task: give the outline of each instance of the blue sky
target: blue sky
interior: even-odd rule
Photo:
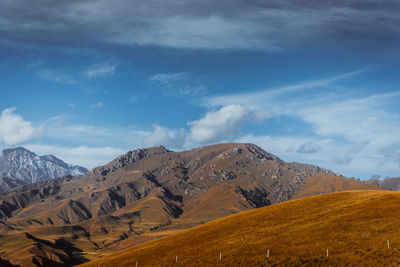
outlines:
[[[3,0],[0,12],[0,148],[24,146],[39,154],[54,154],[67,162],[92,167],[106,163],[118,155],[135,148],[162,145],[174,150],[182,150],[218,142],[252,142],[285,160],[316,164],[347,176],[367,178],[374,174],[400,176],[400,79],[399,71],[400,61],[400,3],[396,1],[307,1],[303,0],[281,1],[188,1],[121,1],[90,0],[64,2],[44,0]]]

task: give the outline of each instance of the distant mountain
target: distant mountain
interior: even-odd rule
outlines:
[[[26,183],[33,183],[67,175],[82,176],[88,172],[87,168],[68,164],[52,155],[38,156],[34,153],[22,147],[3,150],[0,156],[0,176],[5,177],[13,177],[23,181]]]
[[[387,189],[393,191],[400,191],[400,177],[388,177],[388,178],[371,179],[367,182],[378,184],[381,188]]]
[[[16,244],[29,244],[33,246],[28,253],[20,253],[12,246],[0,247],[0,254],[7,260],[18,259],[22,262],[32,262],[32,257],[38,260],[42,260],[44,253],[38,253],[44,246],[32,241],[40,239],[42,244],[49,243],[46,259],[55,258],[57,253],[47,240],[66,240],[68,244],[63,251],[68,254],[71,248],[81,249],[88,258],[121,249],[219,218],[244,211],[311,195],[347,190],[380,189],[377,185],[343,177],[321,167],[298,163],[288,163],[252,144],[218,144],[175,153],[163,147],[134,150],[120,156],[106,165],[95,168],[80,179],[71,176],[15,187],[6,195],[0,195],[0,230],[1,242]],[[37,239],[27,238],[25,232]]]

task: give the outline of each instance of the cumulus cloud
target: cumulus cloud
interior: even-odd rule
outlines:
[[[145,135],[143,139],[143,145],[147,147],[157,146],[162,145],[167,147],[176,148],[181,148],[183,145],[185,141],[185,133],[183,129],[177,131],[171,130],[165,127],[161,126],[157,124],[153,124],[153,131]]]
[[[83,74],[89,79],[101,77],[110,76],[114,75],[117,66],[107,63],[104,63],[100,64],[95,64],[89,67]]]
[[[0,141],[5,144],[10,146],[19,144],[37,136],[39,132],[35,127],[33,127],[31,122],[25,120],[19,115],[15,114],[16,108],[9,108],[2,111],[0,118]]]
[[[218,110],[214,110],[209,112],[201,119],[189,122],[187,124],[191,126],[189,135],[188,140],[192,142],[201,144],[220,141],[226,140],[231,138],[237,136],[238,133],[241,126],[249,113],[249,110],[243,106],[239,105],[228,105],[223,107]]]

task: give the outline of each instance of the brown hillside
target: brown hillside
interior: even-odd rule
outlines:
[[[273,266],[294,266],[298,265],[317,266],[398,266],[400,262],[400,236],[398,232],[400,225],[400,193],[384,191],[351,191],[304,198],[245,212],[214,221],[173,235],[146,243],[82,265],[87,266],[134,266],[138,261],[138,266]],[[389,239],[389,248],[386,246]],[[269,257],[266,256],[269,249]]]
[[[39,263],[54,259],[60,263],[91,259],[129,247],[213,220],[240,212],[310,195],[347,190],[378,189],[378,185],[345,178],[316,166],[297,163],[288,163],[252,144],[220,144],[179,152],[175,152],[159,147],[131,151],[117,158],[108,164],[94,169],[82,178],[70,177],[16,187],[10,193],[0,196],[0,256],[14,264],[33,266],[32,258],[38,258]],[[26,233],[39,239],[48,241],[46,254],[30,248],[38,243],[27,237]],[[70,243],[63,251],[67,256],[59,257],[60,252],[49,244],[61,239]],[[81,254],[71,252],[71,250],[81,250]]]

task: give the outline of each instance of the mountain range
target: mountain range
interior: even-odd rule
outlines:
[[[68,176],[36,183],[20,185],[12,189],[6,195],[0,195],[0,244],[8,244],[0,247],[0,255],[5,260],[25,266],[45,266],[51,264],[71,265],[84,262],[102,256],[160,237],[174,233],[223,217],[249,210],[287,201],[293,199],[337,191],[352,190],[380,189],[377,184],[364,182],[357,179],[347,178],[316,166],[298,163],[288,163],[252,144],[226,144],[208,146],[180,152],[171,151],[162,146],[145,149],[137,149],[120,156],[106,165],[95,168],[82,177]]]
[[[400,191],[400,177],[389,177],[385,178],[373,179],[368,180],[368,182],[377,184],[378,185],[382,188],[393,191]]]
[[[18,147],[16,148],[3,150],[0,155],[0,193],[4,192],[18,185],[25,183],[29,184],[68,175],[81,176],[89,172],[86,168],[79,166],[68,164],[53,155],[49,155],[39,156],[32,152],[22,147]]]

